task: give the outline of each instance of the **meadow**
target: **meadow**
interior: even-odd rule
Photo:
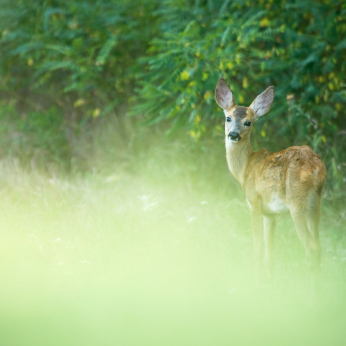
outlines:
[[[96,1],[74,0],[0,0],[0,346],[137,346],[329,345],[346,346],[346,163],[345,90],[346,4],[339,0],[274,0],[268,1],[230,0],[100,0]],[[224,77],[234,93],[238,105],[249,106],[258,94],[270,86],[275,86],[275,100],[269,114],[260,118],[251,133],[254,151],[264,147],[273,152],[295,145],[309,145],[321,158],[327,167],[327,179],[323,195],[321,226],[322,263],[318,297],[313,303],[304,251],[289,215],[277,217],[274,278],[271,284],[264,277],[259,287],[255,286],[250,217],[244,194],[227,169],[224,144],[224,114],[215,101],[215,86],[220,77]]]
[[[272,284],[264,281],[259,288],[255,287],[253,277],[252,239],[249,213],[242,191],[227,170],[226,162],[220,166],[223,144],[213,145],[198,149],[196,144],[186,145],[166,141],[165,146],[155,149],[138,159],[133,170],[105,171],[69,176],[21,168],[15,160],[2,161],[0,168],[0,185],[1,189],[0,216],[1,229],[0,260],[1,283],[0,290],[0,344],[5,346],[74,345],[346,345],[346,257],[345,210],[332,205],[326,197],[322,210],[321,233],[323,256],[318,301],[312,305],[304,250],[296,235],[293,222],[288,215],[277,218],[274,280]],[[181,155],[173,155],[179,149]]]

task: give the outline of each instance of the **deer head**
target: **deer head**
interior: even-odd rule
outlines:
[[[244,142],[249,139],[252,125],[259,117],[265,114],[270,110],[274,97],[274,87],[267,88],[264,92],[257,96],[249,107],[237,106],[232,92],[223,78],[220,78],[216,86],[215,97],[217,104],[224,110],[225,118],[225,134],[229,142],[234,145],[241,141]]]

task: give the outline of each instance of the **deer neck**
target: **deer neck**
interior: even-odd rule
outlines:
[[[238,143],[234,144],[229,141],[226,136],[226,155],[229,169],[235,178],[239,181],[242,186],[244,181],[244,176],[245,170],[250,159],[254,152],[251,146],[250,142],[250,138],[242,140]]]

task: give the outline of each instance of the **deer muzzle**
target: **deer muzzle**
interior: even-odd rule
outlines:
[[[231,140],[233,142],[238,142],[241,138],[240,134],[238,133],[240,132],[235,132],[233,131],[229,133],[228,136],[229,140]]]

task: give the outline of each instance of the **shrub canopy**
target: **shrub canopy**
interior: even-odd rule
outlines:
[[[0,61],[2,112],[3,119],[13,105],[13,117],[28,131],[47,130],[46,120],[38,121],[47,114],[54,114],[62,121],[53,121],[49,130],[53,135],[41,140],[49,152],[64,153],[63,157],[69,157],[70,134],[76,135],[86,123],[93,126],[103,117],[119,117],[119,127],[124,113],[136,115],[148,125],[165,122],[171,133],[182,129],[195,140],[201,141],[212,136],[223,136],[223,114],[214,101],[214,91],[217,80],[222,76],[229,82],[238,104],[248,106],[256,96],[270,85],[274,85],[276,94],[272,110],[254,127],[253,144],[256,149],[265,146],[271,150],[280,150],[287,146],[307,144],[324,157],[336,192],[344,185],[343,178],[346,174],[345,140],[346,136],[344,117],[346,98],[345,87],[346,5],[336,0],[303,1],[289,0],[252,1],[248,0],[163,0],[159,1],[141,0],[100,0],[96,2],[76,0],[4,1],[0,4]],[[35,120],[35,128],[27,124]],[[60,136],[66,136],[65,143]]]

